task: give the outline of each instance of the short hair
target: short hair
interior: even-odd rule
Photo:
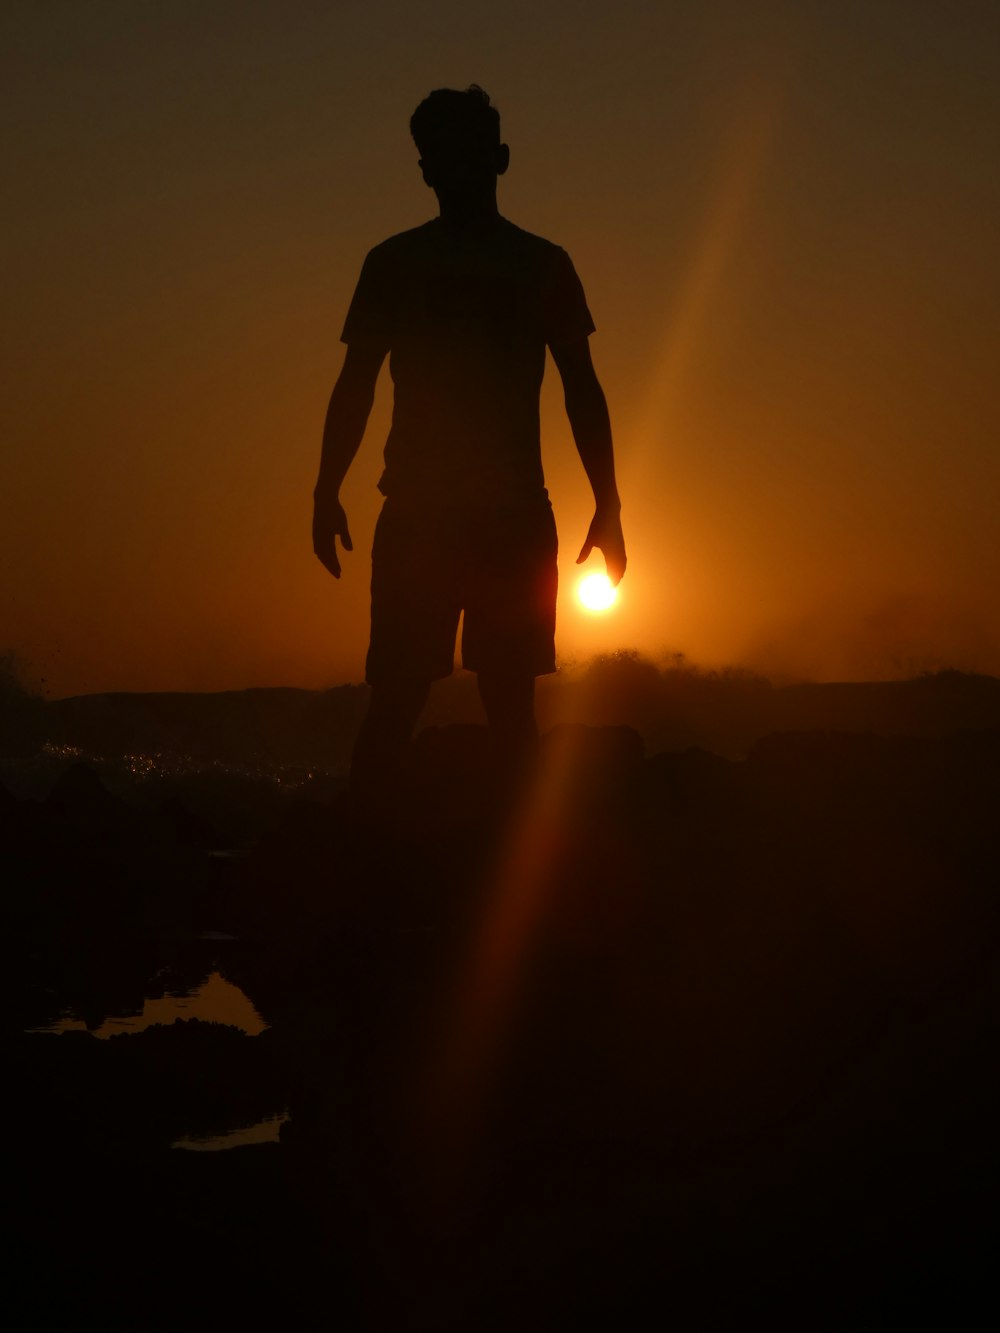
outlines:
[[[441,130],[460,125],[466,126],[475,133],[482,135],[483,141],[493,147],[500,146],[500,116],[496,107],[492,105],[488,94],[475,83],[463,91],[445,88],[434,90],[418,105],[410,120],[410,131],[419,152],[424,157]]]

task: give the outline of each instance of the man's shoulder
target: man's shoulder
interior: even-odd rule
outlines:
[[[557,243],[504,220],[504,243],[509,263],[526,272],[534,274],[539,282],[558,290],[567,284],[575,284],[579,282],[571,259],[566,249]]]
[[[424,223],[394,234],[372,247],[367,258],[374,264],[407,258],[434,250],[441,242],[439,219],[432,219]],[[498,217],[496,229],[487,234],[501,241],[504,245],[525,255],[531,254],[543,259],[563,257],[567,254],[563,247],[502,217]]]
[[[416,226],[394,234],[372,247],[367,256],[366,262],[378,263],[404,257],[410,254],[419,252],[424,249],[432,242],[434,234],[434,220]]]
[[[549,257],[560,254],[565,253],[563,247],[541,236],[531,232],[511,222],[507,219],[503,219],[505,231],[511,244],[516,245],[527,251],[534,252],[544,257]]]

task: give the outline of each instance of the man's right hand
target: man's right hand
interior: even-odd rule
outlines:
[[[338,499],[323,499],[315,497],[312,529],[314,553],[327,570],[336,578],[341,576],[341,567],[336,543],[338,536],[345,550],[352,551],[353,547],[344,510]]]

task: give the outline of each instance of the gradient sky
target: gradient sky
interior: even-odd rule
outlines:
[[[559,645],[565,663],[619,646],[820,679],[892,676],[947,665],[1000,673],[998,405],[1000,22],[995,4],[810,0],[788,3],[513,0],[509,3],[277,0],[6,0],[0,21],[4,161],[3,452],[0,461],[0,650],[14,649],[53,694],[116,689],[212,689],[271,684],[320,686],[361,679],[367,631],[368,561],[390,397],[387,371],[344,498],[357,548],[338,584],[313,559],[308,529],[323,413],[344,352],[338,334],[364,254],[374,243],[435,213],[406,130],[410,111],[432,87],[483,84],[500,109],[513,164],[499,191],[503,214],[566,247],[581,274],[598,329],[591,342],[615,428],[630,566],[615,613],[588,619],[570,595],[591,504],[550,369],[543,395],[543,455],[562,540]]]

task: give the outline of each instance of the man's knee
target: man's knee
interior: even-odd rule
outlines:
[[[370,690],[369,713],[403,714],[413,712],[419,713],[426,703],[429,695],[431,683],[430,679],[421,677],[409,678],[383,680],[371,685]]]
[[[479,691],[490,725],[496,728],[514,727],[519,732],[527,728],[534,729],[534,699],[535,679],[533,675],[522,673],[480,671],[477,677]]]
[[[397,777],[414,729],[429,695],[431,680],[411,678],[381,682],[372,685],[368,709],[353,751],[350,780],[355,794],[367,798],[384,793],[386,783],[390,783]]]

